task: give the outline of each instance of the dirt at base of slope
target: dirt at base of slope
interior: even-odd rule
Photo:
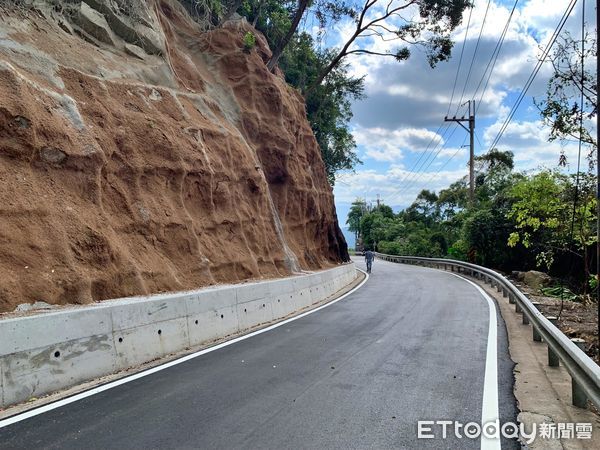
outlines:
[[[558,327],[564,334],[570,338],[579,338],[585,340],[585,350],[588,355],[598,363],[600,363],[598,351],[598,312],[596,303],[590,303],[586,304],[568,300],[561,301],[559,298],[544,296],[540,294],[539,290],[535,289],[520,281],[512,280],[513,284],[519,288],[531,301],[540,303],[538,308],[546,317],[550,316],[559,317],[558,323]]]

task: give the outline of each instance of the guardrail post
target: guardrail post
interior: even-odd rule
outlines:
[[[515,312],[518,313],[522,313],[522,309],[520,304],[518,300],[516,300],[515,303]]]
[[[506,298],[508,296],[508,292],[506,288],[502,287],[502,293],[504,298]]]
[[[523,325],[528,325],[530,322],[528,316],[527,316],[524,311],[523,314],[522,321]],[[538,307],[540,303],[538,302],[532,302],[532,303],[539,311],[539,308]]]
[[[509,304],[515,304],[515,298],[513,294],[511,293],[509,293],[508,297],[509,301]]]
[[[552,367],[558,367],[560,364],[560,362],[557,354],[552,350],[550,346],[548,346],[548,365]],[[547,318],[552,324],[556,326],[558,322],[558,321],[557,317],[551,316],[547,317]]]
[[[532,325],[533,335],[533,341],[537,342],[541,342],[542,340],[540,333],[534,325]]]
[[[582,408],[587,408],[588,397],[587,396],[579,384],[572,377],[572,404],[577,407]],[[585,351],[585,340],[578,338],[574,338],[570,340],[577,345],[577,347],[583,351]]]

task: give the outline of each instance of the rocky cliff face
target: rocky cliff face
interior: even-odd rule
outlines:
[[[217,283],[287,275],[296,271],[323,268],[347,259],[346,245],[338,226],[332,196],[316,141],[306,120],[303,102],[298,94],[264,66],[270,51],[258,35],[256,48],[245,51],[241,40],[250,27],[243,21],[230,21],[221,29],[205,33],[176,0],[150,0],[134,14],[124,9],[125,1],[95,0],[85,1],[34,1],[34,9],[7,7],[0,12],[0,311],[12,310],[20,302],[45,301],[53,304],[82,303],[124,296],[194,288]]]

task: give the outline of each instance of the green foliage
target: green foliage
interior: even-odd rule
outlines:
[[[455,242],[452,245],[448,250],[448,257],[452,259],[463,260],[467,260],[469,248],[469,245],[467,241],[463,239],[460,239]]]
[[[354,201],[351,206],[346,222],[349,231],[356,233],[360,232],[360,225],[362,216],[367,213],[367,206],[364,200],[359,198]]]
[[[186,8],[192,17],[202,25],[208,28],[218,25],[224,17],[225,11],[225,7],[222,0],[179,0],[182,5]]]
[[[296,2],[268,0],[244,0],[238,12],[250,22],[254,25],[256,29],[263,33],[270,47],[273,49],[288,31],[291,25],[291,21],[290,17],[291,11]]]
[[[329,181],[333,185],[335,181],[335,173],[344,170],[352,170],[356,165],[361,163],[356,154],[355,150],[356,146],[354,138],[349,129],[349,124],[352,117],[351,105],[352,101],[363,98],[364,83],[362,78],[353,78],[348,75],[348,68],[344,65],[339,65],[323,83],[306,95],[307,116],[321,150]],[[302,91],[315,80],[320,70],[329,63],[333,56],[330,50],[318,50],[312,37],[305,32],[293,38],[281,57],[279,64],[285,74],[287,82]]]
[[[385,254],[394,255],[401,255],[403,250],[400,242],[394,241],[381,241],[378,245],[378,251]]]
[[[306,107],[307,117],[320,147],[329,182],[334,185],[336,173],[345,170],[351,170],[361,162],[356,153],[356,144],[353,136],[349,129],[349,124],[352,117],[351,105],[353,101],[363,98],[364,86],[363,79],[349,76],[347,65],[339,64],[322,83],[306,95]],[[300,32],[293,35],[280,57],[279,66],[283,72],[288,83],[302,92],[317,79],[320,72],[331,63],[335,53],[330,49],[323,48],[307,33]],[[245,0],[238,11],[251,22],[255,23],[255,27],[265,35],[270,46],[274,48],[289,30],[292,23],[291,18],[297,2],[257,1]],[[315,7],[320,7],[322,12],[322,20],[340,18],[342,5],[319,3]]]
[[[588,284],[590,288],[592,291],[596,291],[598,284],[598,279],[597,275],[590,275],[588,278]]]
[[[592,121],[597,115],[597,81],[595,67],[592,63],[596,57],[596,49],[597,45],[596,32],[585,34],[585,46],[582,54],[581,40],[575,39],[568,33],[561,36],[554,46],[554,51],[546,58],[552,65],[554,73],[548,81],[546,95],[544,99],[536,103],[540,111],[543,120],[551,129],[550,140],[579,139],[581,134],[582,142],[596,146],[594,133],[595,126]],[[585,61],[583,83],[581,77],[581,64],[582,56]],[[561,163],[566,165],[566,157],[562,154]],[[582,88],[584,96],[582,106],[580,95]],[[583,117],[583,129],[580,130],[580,122]]]
[[[566,287],[561,285],[562,286],[555,286],[543,288],[540,289],[541,293],[546,296],[558,298],[571,301],[579,301],[579,296]]]
[[[589,267],[594,255],[592,250],[595,243],[596,221],[595,177],[589,174],[565,175],[555,171],[544,171],[529,175],[513,172],[513,153],[494,150],[476,159],[477,180],[474,205],[469,208],[466,184],[462,179],[437,194],[428,190],[421,191],[411,206],[395,214],[385,205],[365,211],[366,204],[360,203],[362,212],[358,232],[365,243],[384,253],[431,257],[443,257],[474,262],[489,267],[506,271],[531,269],[540,267],[556,275],[564,277],[572,292],[594,289],[598,280],[590,274]]]
[[[521,242],[527,249],[531,246],[535,237],[549,232],[558,241],[564,240],[564,224],[568,222],[568,215],[569,209],[567,204],[563,202],[563,192],[565,188],[565,177],[555,172],[544,171],[518,183],[511,189],[510,194],[514,201],[508,217],[515,221],[516,229],[509,237],[508,244],[511,248]]]
[[[255,46],[256,44],[256,39],[253,33],[249,32],[248,32],[244,34],[243,40],[244,50],[247,52],[251,51]]]
[[[289,83],[306,96],[307,115],[322,153],[329,181],[333,186],[337,172],[352,169],[361,162],[357,156],[355,140],[349,129],[349,122],[352,117],[351,102],[363,97],[364,87],[363,79],[350,77],[345,58],[353,54],[367,54],[391,57],[398,61],[405,61],[411,54],[409,46],[424,49],[432,67],[450,57],[452,46],[451,33],[460,23],[463,11],[472,4],[469,0],[428,0],[416,2],[409,0],[393,0],[385,3],[375,0],[362,3],[351,1],[332,2],[327,0],[296,1],[244,0],[238,10],[251,23],[264,34],[274,54],[267,65],[272,71],[278,63]],[[349,19],[352,32],[339,48],[322,48],[322,38],[328,28],[343,19]],[[400,46],[384,52],[368,48],[366,39],[359,48],[351,44],[367,36],[376,36],[385,41],[398,41]],[[308,10],[317,19],[318,43],[308,34],[296,29]],[[419,14],[418,20],[405,19],[404,12],[412,7]]]

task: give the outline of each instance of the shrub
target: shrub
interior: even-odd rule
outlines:
[[[256,39],[253,33],[249,32],[248,32],[244,35],[243,39],[244,51],[249,52],[256,46]]]

